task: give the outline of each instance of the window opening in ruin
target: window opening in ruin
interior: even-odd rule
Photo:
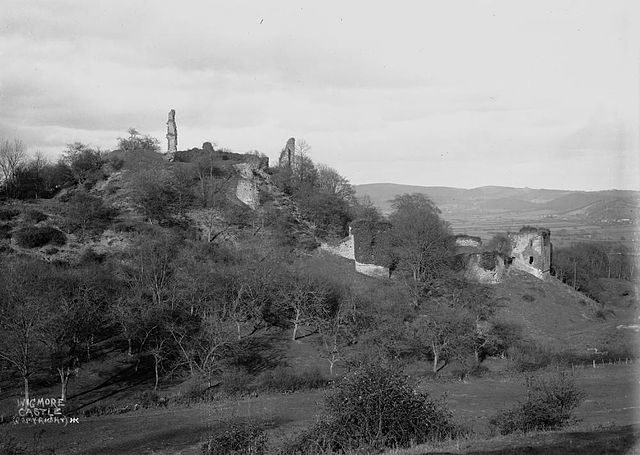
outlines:
[[[530,256],[529,259],[529,264],[533,264],[533,260],[534,260],[533,256]]]

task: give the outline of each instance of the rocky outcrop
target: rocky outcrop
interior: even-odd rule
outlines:
[[[279,160],[279,167],[286,167],[290,168],[292,166],[295,154],[295,138],[291,137],[288,140],[285,146],[280,155]]]
[[[171,109],[168,114],[167,129],[167,134],[166,136],[168,143],[167,153],[171,156],[177,152],[177,128],[175,120],[175,110]]]
[[[256,209],[259,205],[259,195],[258,184],[255,178],[254,171],[258,170],[256,161],[234,164],[233,166],[238,174],[238,180],[236,188],[236,197],[242,202],[251,208]]]

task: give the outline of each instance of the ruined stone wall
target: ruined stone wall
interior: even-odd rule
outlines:
[[[350,232],[353,236],[354,240],[354,258],[356,262],[356,270],[361,273],[373,276],[381,276],[388,277],[390,264],[390,242],[389,233],[391,226],[390,222],[379,221],[359,220],[353,222],[350,227]]]
[[[482,245],[482,241],[480,237],[471,236],[462,234],[455,236],[455,243],[456,247],[465,247],[480,248]]]
[[[512,267],[529,273],[541,279],[548,278],[551,266],[551,248],[550,233],[549,229],[525,227],[515,234],[510,233],[509,237],[511,241],[512,253]]]
[[[484,252],[482,253],[476,253],[465,255],[464,262],[465,260],[464,275],[466,279],[480,283],[487,284],[496,284],[501,282],[506,271],[507,267],[505,258],[497,252]]]
[[[295,138],[292,137],[288,139],[284,149],[282,151],[279,158],[279,167],[286,167],[291,168],[294,159],[295,153]]]
[[[168,147],[167,152],[170,154],[175,154],[177,151],[177,128],[175,120],[175,110],[171,109],[168,114],[167,129],[167,133],[166,137],[168,142]]]
[[[348,237],[344,239],[337,245],[330,245],[326,243],[322,243],[320,247],[323,250],[335,255],[351,260],[355,260],[354,245],[354,238],[350,228]]]

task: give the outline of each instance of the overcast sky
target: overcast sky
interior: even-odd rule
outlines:
[[[20,137],[32,152],[39,150],[55,158],[68,143],[79,141],[109,149],[131,127],[159,138],[164,151],[168,109],[176,109],[179,150],[199,146],[206,140],[240,153],[256,149],[275,159],[289,137],[303,138],[312,146],[311,158],[331,166],[355,183],[388,182],[470,188],[485,185],[572,189],[639,188],[639,23],[635,1],[400,1],[146,1],[0,0],[0,137]]]

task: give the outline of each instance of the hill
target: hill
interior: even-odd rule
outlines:
[[[640,192],[615,190],[597,191],[575,191],[488,186],[469,189],[446,187],[417,186],[386,183],[355,185],[358,197],[368,196],[374,204],[384,212],[390,211],[390,202],[395,195],[406,193],[420,193],[428,195],[444,212],[459,213],[466,211],[493,210],[500,212],[514,211],[521,212],[543,211],[550,215],[573,211],[598,204],[609,206],[608,219],[625,218],[632,218],[638,214]],[[599,221],[597,213],[592,212],[593,221]],[[621,209],[619,214],[617,207]]]
[[[624,357],[623,350],[630,356],[631,346],[638,344],[632,342],[634,334],[633,330],[617,329],[621,325],[630,325],[636,323],[635,319],[636,305],[630,304],[629,295],[630,289],[620,291],[620,286],[629,287],[630,282],[618,283],[616,289],[611,285],[607,287],[606,303],[595,302],[579,292],[553,278],[543,281],[513,269],[502,283],[495,285],[495,300],[499,302],[498,319],[521,327],[523,337],[554,350],[563,349],[587,356],[587,348],[595,348],[602,351],[620,352],[620,356]]]
[[[489,186],[470,189],[404,185],[388,183],[355,185],[357,197],[366,197],[385,214],[391,211],[391,201],[395,195],[418,192],[429,196],[441,210],[443,216],[451,225],[454,232],[480,236],[486,240],[496,233],[517,230],[524,225],[544,226],[552,230],[555,244],[559,245],[579,241],[621,241],[633,248],[640,242],[640,235],[637,228],[640,214],[640,192],[615,190],[597,191],[577,191]]]

